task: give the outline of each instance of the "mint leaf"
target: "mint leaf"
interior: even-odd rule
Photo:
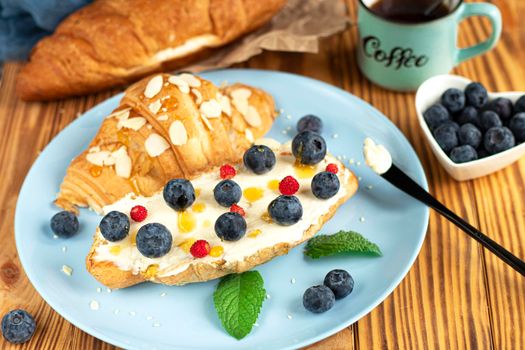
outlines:
[[[351,231],[340,231],[331,235],[322,235],[316,236],[309,240],[304,251],[305,255],[315,259],[326,256],[342,253],[362,253],[380,256],[383,254],[380,249],[376,244],[371,242],[358,233]]]
[[[214,305],[223,326],[229,334],[239,340],[249,334],[253,326],[256,321],[266,294],[263,284],[264,284],[262,276],[256,271],[249,271],[239,274],[234,274],[224,277],[219,283],[214,293]]]

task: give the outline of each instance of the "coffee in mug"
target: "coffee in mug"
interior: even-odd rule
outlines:
[[[358,17],[359,40],[357,50],[359,68],[368,79],[377,84],[386,88],[399,91],[413,91],[427,79],[433,76],[447,73],[460,63],[490,50],[496,43],[501,33],[501,14],[496,6],[486,3],[465,3],[461,0],[359,0]],[[487,40],[474,46],[462,49],[457,47],[458,26],[460,21],[471,16],[481,16],[488,17],[492,26],[492,34]]]

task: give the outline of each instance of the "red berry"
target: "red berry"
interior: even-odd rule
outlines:
[[[236,204],[233,204],[230,208],[230,212],[234,212],[239,214],[243,217],[245,216],[245,212],[244,209]]]
[[[148,214],[147,210],[144,206],[138,205],[136,205],[131,209],[130,214],[131,218],[136,222],[141,222],[146,219],[146,218]]]
[[[326,166],[326,171],[330,172],[334,174],[337,174],[338,172],[338,166],[336,164],[332,163],[331,163]]]
[[[227,164],[220,166],[220,178],[225,179],[230,179],[232,178],[236,175],[236,171],[234,167],[228,164]]]
[[[210,247],[209,243],[205,240],[198,240],[193,243],[193,244],[190,249],[190,252],[194,258],[202,258],[208,255],[210,251]]]
[[[280,192],[284,195],[293,195],[297,192],[299,188],[299,184],[297,180],[293,177],[291,176],[287,176],[281,180],[279,184],[279,188]]]

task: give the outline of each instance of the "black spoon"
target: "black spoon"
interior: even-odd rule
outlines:
[[[393,163],[390,168],[384,173],[380,175],[393,185],[406,193],[416,199],[434,209],[464,231],[470,236],[505,262],[525,277],[525,262],[521,260],[503,247],[461,218],[446,207],[396,166]]]

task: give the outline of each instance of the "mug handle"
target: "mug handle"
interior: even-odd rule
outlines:
[[[471,16],[482,16],[486,17],[490,20],[492,28],[492,33],[489,38],[485,41],[476,45],[466,48],[457,50],[455,61],[455,66],[469,59],[487,52],[495,46],[500,36],[502,28],[502,23],[501,14],[498,8],[494,5],[486,3],[468,3],[462,5],[459,11],[457,22],[459,22]]]

